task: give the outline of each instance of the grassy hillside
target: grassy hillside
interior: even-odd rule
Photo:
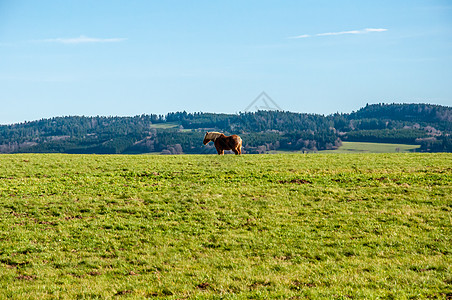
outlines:
[[[317,299],[403,299],[450,298],[452,294],[452,254],[451,249],[452,173],[452,154],[398,154],[302,155],[298,154],[225,156],[208,155],[152,156],[43,155],[42,154],[0,155],[0,298],[30,299],[43,298],[148,298],[266,299],[270,298]]]
[[[408,152],[415,152],[416,149],[420,148],[420,145],[393,144],[381,143],[354,142],[342,142],[342,146],[335,150],[325,150],[320,152],[325,153],[394,153],[401,152],[399,153]]]
[[[160,123],[152,124],[149,126],[150,128],[159,129],[168,129],[175,128],[181,126],[178,123],[174,122],[166,122],[164,123]]]

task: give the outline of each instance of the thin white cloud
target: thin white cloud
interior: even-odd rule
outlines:
[[[345,35],[352,34],[365,34],[373,32],[384,32],[388,30],[389,29],[381,28],[365,28],[367,29],[357,30],[344,31],[334,32],[320,33],[312,35],[305,34],[297,36],[289,37],[292,39],[297,39],[314,37],[331,36]]]
[[[388,29],[382,28],[367,28],[363,30],[366,32],[383,32],[388,31]]]
[[[38,41],[45,42],[52,42],[66,44],[72,44],[93,43],[108,43],[121,42],[127,39],[123,38],[93,38],[81,35],[80,37],[72,38],[60,38],[48,39],[40,40]]]
[[[295,39],[304,38],[308,38],[313,36],[307,34],[303,34],[305,35],[301,35],[292,37],[289,38]]]

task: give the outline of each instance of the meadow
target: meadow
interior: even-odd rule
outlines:
[[[167,129],[176,128],[180,126],[178,123],[174,122],[166,122],[164,123],[160,123],[150,124],[150,126],[149,127],[153,129]]]
[[[320,153],[395,153],[414,152],[415,150],[420,148],[420,145],[394,144],[382,143],[356,142],[342,142],[342,146],[335,150],[325,150]]]
[[[144,299],[429,299],[450,299],[452,295],[452,154],[292,154],[225,156],[207,155],[151,156],[32,154],[0,155],[0,299]]]

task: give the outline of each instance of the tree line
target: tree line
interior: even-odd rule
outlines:
[[[131,117],[92,117],[76,116],[58,117],[30,122],[0,126],[0,153],[41,152],[114,154],[159,152],[165,154],[194,153],[215,153],[212,145],[204,146],[201,142],[206,131],[219,131],[228,134],[240,134],[244,140],[244,153],[261,153],[273,150],[302,151],[316,151],[336,148],[344,141],[378,142],[393,143],[421,144],[420,150],[429,152],[442,151],[452,152],[451,138],[452,128],[452,111],[450,107],[426,104],[375,104],[366,106],[355,112],[344,114],[321,115],[278,111],[264,111],[229,114],[173,112],[166,115],[143,115]]]

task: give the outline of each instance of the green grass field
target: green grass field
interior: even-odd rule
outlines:
[[[315,154],[235,155],[125,156],[21,154],[0,156],[0,299],[141,299],[145,298],[196,299],[450,299],[452,295],[452,154],[396,154]]]
[[[165,129],[176,128],[180,126],[181,125],[176,122],[168,122],[164,123],[161,123],[151,124],[150,128],[159,129]]]
[[[398,153],[413,152],[421,146],[419,145],[396,144],[378,143],[354,142],[343,142],[341,147],[336,150],[329,150],[321,151],[321,153]]]

